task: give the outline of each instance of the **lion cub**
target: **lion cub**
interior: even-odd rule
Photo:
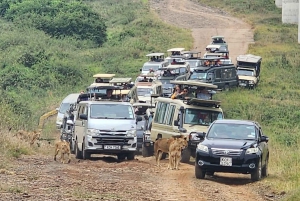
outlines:
[[[181,153],[184,148],[188,145],[186,140],[181,138],[177,138],[171,142],[169,149],[169,160],[168,169],[174,169],[178,170],[178,166],[181,159]]]
[[[57,141],[55,144],[55,150],[54,161],[56,161],[56,157],[59,151],[60,151],[61,157],[60,156],[61,163],[65,164],[65,155],[67,155],[68,159],[67,163],[70,163],[70,146],[69,142],[68,142],[64,140],[62,141]]]

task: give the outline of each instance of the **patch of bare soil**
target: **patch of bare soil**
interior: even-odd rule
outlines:
[[[246,53],[249,44],[254,42],[253,37],[253,33],[251,26],[239,19],[232,17],[223,11],[221,10],[214,9],[201,5],[190,0],[150,0],[151,8],[155,10],[164,21],[179,27],[191,29],[194,40],[194,48],[200,51],[204,54],[205,48],[211,41],[211,37],[215,35],[221,35],[225,37],[225,41],[228,43],[228,47],[232,61],[235,63],[238,55]]]

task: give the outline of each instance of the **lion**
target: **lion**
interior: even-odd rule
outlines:
[[[40,135],[42,131],[42,129],[39,129],[32,132],[29,132],[24,130],[20,130],[16,132],[17,133],[13,136],[16,136],[19,140],[23,140],[26,141],[30,143],[30,145],[33,145],[36,140],[40,139]]]
[[[26,140],[27,142],[28,136],[28,132],[24,130],[18,130],[13,136],[17,137],[19,140]]]
[[[61,141],[57,141],[55,144],[55,150],[54,161],[56,161],[56,157],[59,151],[60,151],[61,157],[60,156],[61,163],[65,164],[65,155],[69,156],[68,157],[68,159],[67,163],[70,163],[70,153],[71,155],[70,150],[70,145],[68,141],[63,140]]]
[[[169,162],[168,169],[174,169],[178,170],[179,162],[180,164],[181,154],[182,150],[188,146],[188,145],[187,141],[181,138],[176,138],[178,139],[173,140],[170,145],[169,150]]]
[[[156,140],[154,144],[154,152],[156,160],[157,166],[160,166],[160,162],[163,153],[169,153],[169,149],[170,145],[175,139],[175,137],[170,137],[172,138],[161,138]],[[180,135],[179,138],[181,138],[186,141],[187,141],[187,137],[182,135]]]

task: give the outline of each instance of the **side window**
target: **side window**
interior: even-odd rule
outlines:
[[[156,108],[156,112],[153,114],[155,115],[154,120],[155,123],[158,123],[158,118],[161,111],[161,104],[163,103],[159,102],[158,101]]]
[[[173,105],[172,104],[169,108],[169,112],[167,117],[166,120],[166,124],[169,125],[173,125],[173,119],[175,111],[175,106]]]
[[[80,120],[81,120],[80,117],[80,113],[81,115],[84,107],[85,106],[80,105],[82,106],[79,106],[77,114],[77,119]]]
[[[215,77],[216,79],[220,79],[221,77],[221,69],[216,69],[215,72]]]
[[[160,112],[159,112],[160,114],[158,116],[158,123],[163,124],[164,124],[164,122],[166,117],[167,107],[169,104],[167,103],[161,103]]]

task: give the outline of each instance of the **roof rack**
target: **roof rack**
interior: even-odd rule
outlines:
[[[130,83],[132,79],[133,78],[114,78],[108,82],[111,83],[116,84],[119,83]]]
[[[151,53],[146,55],[147,57],[158,56],[156,57],[164,56],[164,53]]]
[[[199,87],[203,87],[211,89],[216,89],[219,87],[216,85],[212,85],[214,84],[207,83],[191,80],[183,81],[171,80],[170,82],[171,84],[182,85],[194,86]]]
[[[202,106],[205,107],[212,107],[219,108],[220,106],[221,101],[215,100],[207,100],[195,98],[191,98],[191,99],[183,101],[185,103],[188,105]]]

